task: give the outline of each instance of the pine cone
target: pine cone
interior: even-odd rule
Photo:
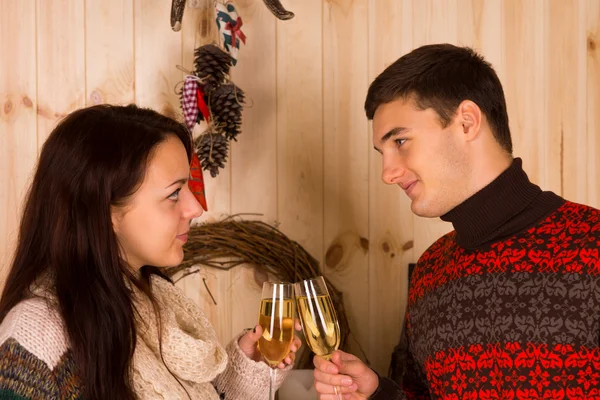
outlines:
[[[194,53],[195,55],[195,75],[202,79],[205,84],[205,88],[207,91],[214,90],[220,83],[224,81],[225,75],[229,73],[230,68],[232,65],[233,58],[219,47],[212,44],[207,44],[196,49]]]
[[[224,134],[227,139],[232,139],[237,141],[236,137],[241,133],[242,111],[245,100],[244,92],[233,83],[220,85],[211,95],[210,100],[210,107],[214,120],[213,122],[216,129],[220,132]]]
[[[219,168],[224,168],[224,164],[227,159],[229,142],[222,134],[208,133],[202,135],[196,140],[197,144],[196,148],[197,154],[199,158],[203,169],[208,170],[213,178],[217,176],[219,172]],[[211,143],[212,145],[212,151],[211,148]]]

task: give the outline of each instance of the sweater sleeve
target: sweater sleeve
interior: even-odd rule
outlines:
[[[406,400],[406,396],[400,386],[395,382],[388,378],[383,377],[379,376],[379,385],[375,393],[371,395],[370,399],[381,400]]]
[[[395,399],[400,400],[422,400],[431,399],[430,394],[426,380],[418,365],[415,361],[410,351],[408,329],[408,318],[403,327],[400,342],[393,351],[389,374],[389,378],[380,377],[378,390],[369,398],[373,400]]]
[[[10,338],[0,345],[0,400],[12,400],[37,399],[41,400],[62,399],[79,399],[79,386],[72,367],[72,360],[67,354],[65,359],[52,369],[43,361],[30,352],[14,339]]]
[[[237,336],[228,344],[227,349],[229,360],[226,369],[217,377],[213,383],[217,391],[223,400],[263,400],[268,398],[270,378],[270,368],[265,362],[257,362],[247,357],[240,349],[238,342],[243,333]],[[276,382],[275,389],[279,388],[293,367],[291,365],[283,369],[276,368]]]
[[[59,316],[44,300],[37,298],[21,302],[10,311],[0,325],[0,399],[79,399],[81,394],[81,385],[76,373],[71,351],[69,349]]]

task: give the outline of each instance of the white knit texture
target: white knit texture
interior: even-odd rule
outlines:
[[[41,298],[31,298],[20,303],[10,311],[0,326],[0,345],[10,338],[15,340],[30,353],[47,364],[50,369],[54,369],[63,355],[68,349],[67,339],[60,315],[53,309],[49,307],[46,300]]]
[[[216,387],[221,391],[226,392],[225,400],[263,400],[268,399],[270,379],[269,371],[270,367],[264,362],[256,362],[250,359],[243,353],[239,347],[238,341],[242,334],[240,334],[229,343],[227,350],[230,360],[227,368],[215,381]],[[283,369],[277,369],[275,389],[279,388],[293,367],[291,365]]]
[[[265,363],[252,361],[241,351],[238,345],[239,335],[228,345],[227,351],[218,343],[214,329],[199,307],[183,294],[180,289],[160,278],[152,277],[152,291],[159,304],[163,326],[162,333],[162,354],[167,366],[185,387],[192,399],[220,399],[213,385],[213,380],[220,391],[225,392],[225,400],[262,400],[268,397],[269,368]],[[150,301],[141,301],[136,304],[142,321],[138,325],[138,343],[134,356],[134,381],[136,392],[141,399],[156,400],[163,399],[176,400],[188,398],[186,393],[160,360],[156,319]],[[289,367],[284,371],[279,371],[278,387],[288,373]]]

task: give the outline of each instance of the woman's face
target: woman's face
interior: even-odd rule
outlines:
[[[174,135],[169,135],[167,139],[158,145],[150,156],[144,179],[140,187],[127,201],[123,207],[114,207],[112,213],[113,227],[121,247],[122,256],[129,265],[136,270],[146,265],[158,267],[171,267],[180,264],[183,259],[183,246],[186,241],[191,220],[202,215],[202,208],[189,189],[187,183],[189,175],[189,165],[185,149],[181,141]]]

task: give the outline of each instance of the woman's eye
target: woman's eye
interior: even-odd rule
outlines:
[[[398,146],[402,146],[407,139],[396,139],[395,141]]]
[[[180,188],[176,190],[175,190],[172,194],[168,196],[168,199],[175,201],[179,200],[178,199],[179,194],[181,190],[181,188]]]

